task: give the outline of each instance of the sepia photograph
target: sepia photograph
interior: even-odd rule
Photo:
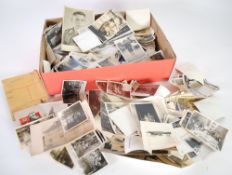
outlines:
[[[106,92],[107,91],[108,81],[101,80],[103,81],[99,80],[96,80],[96,85],[98,88],[99,89],[102,91]]]
[[[74,164],[68,152],[66,147],[62,147],[64,148],[53,149],[55,150],[50,151],[50,154],[53,159],[62,164],[70,168],[73,168],[74,166]]]
[[[82,106],[80,101],[78,101],[62,111],[60,111],[57,115],[60,119],[62,126],[65,132],[75,127],[83,122],[87,120],[88,117],[87,116]]]
[[[134,96],[141,97],[139,96],[144,97],[154,95],[159,87],[159,85],[147,84],[147,85],[145,84],[143,85],[139,85],[131,94]]]
[[[99,113],[100,109],[100,96],[99,98],[101,91],[99,90],[89,90],[88,99],[89,105],[94,116],[95,116]]]
[[[92,151],[100,146],[101,146],[101,142],[95,132],[91,132],[87,134],[82,137],[71,143],[71,146],[78,157],[79,158],[86,154],[87,153],[91,151]]]
[[[61,95],[62,93],[63,102],[66,103],[71,104],[76,102],[82,100],[83,96],[83,95],[85,92],[85,88],[87,83],[86,81],[72,80],[64,80],[63,83],[62,87],[62,91]]]
[[[108,84],[107,89],[107,93],[113,95],[114,95],[125,98],[131,98],[131,93],[130,89],[128,89],[126,88],[126,84],[121,83],[119,82],[115,82],[109,81]]]
[[[79,35],[81,29],[82,29],[88,26],[94,22],[94,20],[95,16],[94,11],[89,10],[75,9],[67,7],[65,7],[64,12],[63,22],[62,33],[62,44],[61,46],[62,50],[67,51],[80,51],[80,50],[73,40],[73,37]]]
[[[130,103],[130,104],[132,111],[134,111],[136,116],[138,117],[139,121],[143,121],[154,122],[160,123],[161,121],[154,105],[152,104],[154,103]]]
[[[97,149],[93,151],[88,154],[79,160],[79,162],[82,168],[83,168],[84,174],[89,175],[94,173],[98,171],[107,165],[108,165],[108,163],[106,159],[99,149]]]
[[[107,40],[111,39],[117,35],[119,32],[120,34],[120,35],[130,32],[130,29],[127,24],[123,17],[118,14],[117,14],[110,10],[111,11],[109,11],[105,13],[96,20],[93,24],[88,27],[94,34],[98,36],[99,39],[103,42],[104,42]]]
[[[131,63],[143,60],[146,56],[146,54],[144,50],[133,35],[128,35],[130,36],[126,36],[115,41],[114,42],[117,47],[121,53],[123,57],[126,61],[127,63]]]

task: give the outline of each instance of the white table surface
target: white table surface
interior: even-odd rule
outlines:
[[[232,1],[228,0],[207,0],[203,1],[199,0],[142,0],[138,1],[132,0],[66,0],[51,0],[47,1],[37,0],[32,1],[28,0],[15,1],[11,0],[0,0],[0,53],[1,57],[0,70],[0,78],[1,80],[9,77],[29,72],[38,68],[40,43],[42,28],[45,19],[62,16],[64,5],[80,8],[94,9],[100,12],[107,9],[120,10],[142,8],[149,7],[152,12],[171,43],[177,55],[177,63],[189,62],[197,65],[207,78],[216,84],[220,85],[221,89],[214,97],[220,101],[218,109],[223,111],[223,115],[228,116],[223,125],[230,129],[232,128],[232,114],[230,110],[232,96],[231,65],[232,37],[231,33],[232,29]],[[78,174],[76,170],[71,170],[57,163],[49,157],[47,153],[32,157],[25,151],[20,149],[3,90],[2,84],[0,84],[0,175],[24,174],[37,175],[37,174],[50,175]],[[205,175],[232,174],[231,164],[232,147],[231,130],[227,136],[222,152],[216,152],[203,161],[197,163],[190,167],[183,169],[178,169],[161,164],[120,157],[109,154],[106,155],[111,164],[97,173],[102,175],[117,174],[125,174],[140,175],[144,174],[169,175]]]

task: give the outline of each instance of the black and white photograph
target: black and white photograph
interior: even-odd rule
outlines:
[[[61,123],[64,130],[65,131],[67,131],[75,127],[88,119],[88,118],[82,106],[80,101],[78,101],[62,111],[58,112],[57,116],[60,118]]]
[[[157,110],[153,104],[154,103],[130,103],[131,110],[132,110],[134,114],[138,117],[139,121],[143,121],[154,122],[160,123],[161,122],[158,112],[157,114]]]
[[[180,125],[184,128],[185,128],[187,124],[189,119],[191,118],[192,114],[190,111],[189,111],[185,112],[185,113],[182,118],[180,122]]]
[[[63,81],[62,90],[62,94],[63,102],[66,103],[70,104],[74,103],[83,99],[85,91],[86,83],[87,85],[86,81],[72,80],[65,80]]]
[[[204,143],[200,142],[194,138],[193,137],[189,137],[185,139],[185,142],[193,149],[196,154],[198,153],[200,149],[203,144]]]
[[[111,113],[122,107],[127,105],[128,104],[125,100],[125,102],[105,102],[106,109],[108,113]]]
[[[107,58],[102,59],[96,63],[101,67],[112,66],[117,64],[111,57],[107,57]]]
[[[131,89],[126,86],[128,85],[120,82],[115,82],[109,81],[108,84],[107,89],[107,93],[113,95],[114,95],[125,98],[131,98]]]
[[[62,60],[66,55],[67,57],[68,53],[67,51],[62,51],[61,48],[61,41],[62,29],[62,25],[63,24],[59,23],[52,26],[50,26],[46,29],[44,34],[46,42],[46,47],[47,51],[52,58],[49,58],[50,63],[56,63]]]
[[[26,125],[22,127],[16,129],[16,131],[20,144],[21,148],[23,148],[29,145],[30,143],[31,138],[30,133],[30,125]]]
[[[74,164],[68,152],[66,147],[60,147],[62,148],[58,148],[51,151],[50,152],[51,157],[58,162],[70,168],[73,168],[74,166]]]
[[[210,119],[195,111],[189,119],[187,123],[185,128],[192,134],[200,141],[201,141],[210,147],[215,150],[221,150],[224,142],[224,140],[228,131],[229,130],[223,127],[218,123]]]
[[[123,57],[126,61],[127,63],[131,63],[136,62],[142,60],[146,57],[146,53],[142,47],[138,42],[134,36],[132,35],[128,35],[130,36],[126,36],[115,41],[114,42],[117,47],[121,53]]]
[[[113,124],[110,118],[109,118],[107,109],[105,103],[101,103],[100,118],[101,126],[102,130],[107,131],[111,133],[115,133],[115,131],[113,127]]]
[[[99,149],[97,149],[93,151],[88,154],[79,160],[79,162],[80,164],[83,169],[85,175],[89,175],[94,173],[98,171],[107,165],[108,165],[108,163],[106,159]]]
[[[56,72],[61,72],[65,71],[76,70],[87,69],[88,67],[82,65],[76,58],[71,55],[67,55],[62,61],[55,66],[53,67],[53,71]]]
[[[96,20],[93,24],[88,27],[94,34],[98,36],[99,39],[103,42],[107,40],[112,39],[113,37],[117,37],[115,36],[120,33],[120,35],[125,34],[131,31],[123,17],[118,14],[114,13],[113,11],[109,10],[109,11],[105,13]]]
[[[62,44],[61,46],[62,50],[67,51],[80,51],[80,50],[73,40],[73,37],[79,35],[81,29],[82,29],[88,26],[92,23],[94,22],[94,20],[95,16],[94,11],[88,10],[77,9],[66,7],[65,6],[64,13],[63,21],[62,34]]]
[[[86,154],[87,153],[91,151],[92,151],[100,146],[101,146],[101,142],[95,132],[91,132],[86,135],[85,135],[77,140],[71,143],[71,147],[72,147],[75,153],[78,157],[79,158]]]
[[[69,55],[73,58],[79,62],[82,67],[93,68],[97,67],[98,66],[97,59],[98,61],[98,57],[95,54],[91,53],[86,54],[84,53],[71,52]]]

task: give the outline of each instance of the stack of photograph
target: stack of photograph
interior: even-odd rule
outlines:
[[[129,72],[116,72],[116,77],[108,77],[104,79],[98,79],[91,73],[93,86],[89,86],[90,82],[77,76],[68,77],[64,80],[62,76],[58,76],[53,81],[62,81],[62,85],[59,89],[59,93],[50,94],[40,73],[36,71],[31,73],[3,80],[3,84],[10,109],[12,113],[12,118],[16,126],[16,136],[22,149],[26,149],[32,157],[45,152],[58,164],[83,174],[91,174],[101,171],[112,163],[107,158],[107,153],[143,160],[162,163],[182,168],[204,159],[214,152],[222,150],[228,130],[222,124],[224,117],[210,115],[214,110],[207,105],[212,103],[212,96],[219,90],[218,86],[208,81],[194,65],[189,64],[177,65],[169,80],[163,79],[163,74],[153,74],[154,68],[148,74],[156,78],[146,82],[141,75],[139,80],[133,78],[129,80],[123,76]],[[102,14],[96,15],[94,11],[65,7],[63,19],[57,19],[55,23],[46,27],[43,34],[43,41],[46,45],[46,60],[44,57],[42,66],[43,72],[50,72],[57,75],[64,71],[79,71],[83,69],[88,69],[130,64],[148,61],[161,61],[174,54],[165,36],[159,38],[167,47],[159,46],[157,36],[164,36],[162,32],[151,26],[151,15],[149,9],[129,10],[123,13],[110,10]],[[172,71],[165,72],[165,62],[159,62],[160,69],[168,78]],[[143,73],[142,69],[136,70],[139,75]],[[172,70],[174,62],[168,65]],[[122,78],[116,82],[117,77]],[[157,81],[161,79],[165,81]]]
[[[118,82],[109,80],[99,80],[95,82],[98,89],[90,90],[86,89],[87,82],[82,80],[64,80],[60,94],[49,97],[48,101],[16,112],[14,116],[17,125],[16,132],[21,148],[29,151],[32,156],[37,155],[44,152],[48,152],[53,159],[67,167],[78,171],[83,174],[92,174],[102,169],[111,163],[104,154],[106,152],[128,157],[144,160],[163,163],[178,167],[185,167],[191,165],[196,161],[203,160],[215,151],[221,151],[227,134],[228,130],[221,125],[222,118],[215,116],[207,116],[200,111],[210,110],[207,105],[210,101],[210,97],[220,88],[206,80],[204,76],[191,64],[185,64],[177,67],[169,81],[141,84],[135,80]]]
[[[42,66],[44,72],[57,72],[95,68],[110,66],[147,61],[157,60],[161,60],[169,56],[164,53],[158,46],[156,36],[155,29],[150,24],[151,18],[149,9],[131,10],[126,11],[126,14],[119,12],[114,12],[110,10],[100,15],[96,15],[94,11],[88,10],[76,9],[65,7],[64,11],[64,15],[62,19],[53,20],[55,24],[45,27],[43,37],[45,41],[46,53],[47,59],[43,59]],[[135,18],[139,15],[139,19]]]

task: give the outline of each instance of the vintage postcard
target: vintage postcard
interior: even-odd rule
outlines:
[[[80,50],[73,40],[74,37],[78,35],[79,35],[81,29],[85,28],[94,22],[94,20],[95,16],[94,11],[88,10],[79,9],[75,9],[67,7],[65,7],[64,12],[63,22],[62,31],[62,44],[61,46],[62,50],[67,51],[80,51]]]
[[[108,165],[108,163],[106,159],[99,149],[97,149],[93,151],[86,155],[82,157],[79,161],[80,166],[83,168],[84,174],[89,175],[94,173],[98,171],[107,165]]]
[[[146,53],[142,47],[138,42],[134,36],[132,35],[128,35],[130,36],[126,36],[115,41],[114,42],[117,47],[121,53],[123,57],[126,61],[127,63],[131,63],[141,61],[145,59],[146,57]]]
[[[93,24],[88,27],[95,35],[97,35],[99,39],[103,42],[104,42],[107,40],[111,39],[117,35],[119,32],[120,34],[121,35],[130,32],[131,32],[131,30],[123,18],[123,17],[118,14],[115,13],[111,10],[105,13],[96,20]]]
[[[140,120],[138,121],[142,121],[155,122],[160,123],[161,121],[161,120],[157,112],[155,111],[157,111],[155,106],[154,106],[152,102],[139,102],[135,103],[130,103],[130,106],[131,110],[135,116]]]
[[[198,139],[207,145],[211,148],[215,150],[220,150],[222,149],[225,138],[228,131],[229,130],[225,128],[218,123],[204,116],[198,112],[196,111],[194,111],[187,121],[187,124],[185,125],[185,129],[188,131]]]
[[[65,103],[71,104],[81,100],[83,100],[84,95],[85,91],[85,88],[87,83],[86,81],[74,80],[64,80],[63,83],[62,88],[62,92],[61,92],[64,104]]]
[[[51,151],[50,152],[51,157],[58,162],[70,168],[73,168],[74,166],[73,160],[71,158],[68,152],[66,147],[61,147],[56,149],[55,149]]]
[[[93,151],[94,149],[99,148],[102,144],[102,142],[101,142],[99,137],[98,136],[95,132],[91,132],[85,135],[80,138],[79,138],[75,141],[71,143],[71,146],[73,150],[77,156],[79,158],[83,156],[89,152]]]
[[[88,119],[88,115],[86,114],[85,110],[82,105],[80,101],[76,101],[78,102],[72,104],[72,105],[65,109],[57,113],[57,117],[60,119],[61,123],[62,126],[64,131],[66,132],[71,129],[79,125],[84,122]]]

